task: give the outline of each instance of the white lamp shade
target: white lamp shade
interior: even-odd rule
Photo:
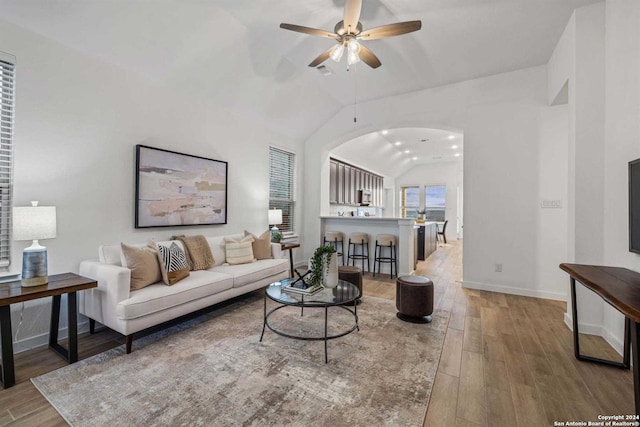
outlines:
[[[32,206],[28,207],[13,207],[13,240],[36,240],[54,238],[56,237],[56,207],[50,206]]]
[[[283,223],[282,212],[282,210],[278,209],[272,209],[268,211],[268,220],[269,224],[274,225],[279,225]]]

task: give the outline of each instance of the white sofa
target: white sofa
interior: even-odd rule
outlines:
[[[88,260],[80,263],[79,274],[98,281],[98,287],[79,292],[79,312],[89,318],[92,332],[96,321],[126,336],[126,351],[130,354],[134,333],[229,299],[266,286],[289,276],[289,261],[283,259],[280,244],[271,244],[273,259],[259,260],[249,264],[229,265],[225,263],[224,236],[206,237],[216,263],[214,267],[200,271],[191,271],[188,277],[171,286],[160,282],[138,290],[130,291],[131,270],[122,266],[120,244],[99,246],[99,260]],[[175,241],[178,245],[182,246],[181,241]],[[238,237],[243,235],[235,235],[230,237]]]

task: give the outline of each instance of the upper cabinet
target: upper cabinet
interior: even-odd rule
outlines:
[[[371,206],[381,206],[383,198],[383,177],[357,167],[348,164],[335,159],[330,159],[330,168],[329,199],[331,204],[351,205],[358,206],[358,190],[365,190],[370,192],[372,200]]]

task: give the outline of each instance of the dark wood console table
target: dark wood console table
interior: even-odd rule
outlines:
[[[640,416],[640,356],[638,352],[638,344],[640,340],[640,274],[625,268],[562,263],[559,267],[570,275],[572,306],[574,346],[575,357],[579,360],[608,365],[629,370],[631,354],[633,355],[633,370],[635,405],[635,414]],[[624,346],[622,362],[601,359],[580,354],[576,294],[576,280],[593,291],[625,316]]]
[[[290,242],[288,243],[285,242],[281,243],[281,250],[284,251],[289,251],[290,269],[290,271],[291,277],[295,277],[294,271],[293,256],[293,249],[295,248],[299,248],[300,244],[296,242]]]
[[[10,306],[12,304],[48,297],[53,297],[49,340],[49,347],[70,363],[78,362],[77,327],[77,291],[97,287],[97,281],[71,273],[49,275],[49,284],[31,287],[22,287],[19,280],[0,284],[0,338],[2,349],[2,382],[5,389],[15,384]],[[58,332],[60,313],[61,294],[68,294],[68,349],[63,348],[58,342]]]

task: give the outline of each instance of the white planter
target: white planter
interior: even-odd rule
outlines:
[[[333,288],[337,287],[338,281],[338,269],[337,254],[333,253],[330,258],[329,265],[327,269],[326,266],[323,266],[323,286],[326,288]]]

